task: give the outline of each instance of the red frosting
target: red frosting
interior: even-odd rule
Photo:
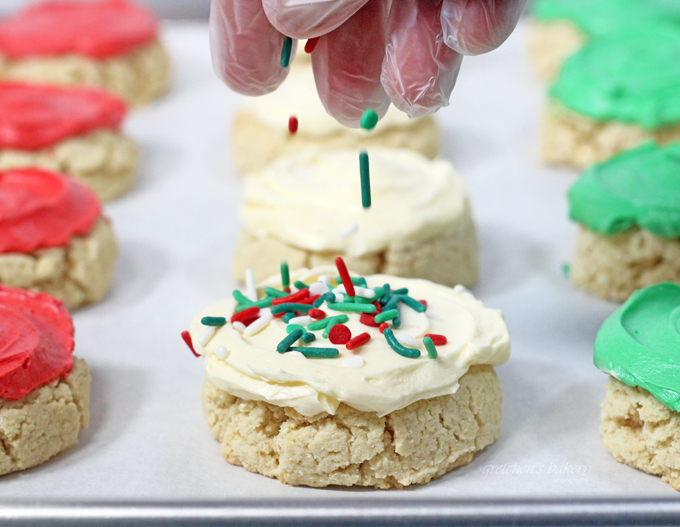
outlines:
[[[13,60],[33,56],[54,56],[72,53],[86,56],[96,59],[104,59],[129,53],[143,45],[157,38],[158,30],[156,19],[146,8],[126,0],[100,0],[96,1],[54,0],[39,3],[28,7],[0,21],[0,53]]]
[[[0,254],[11,252],[27,253],[46,248],[63,246],[67,246],[72,236],[88,234],[101,213],[101,205],[95,194],[83,184],[61,174],[33,168],[0,171]]]
[[[72,368],[72,354],[74,347],[74,330],[71,318],[63,303],[44,293],[36,293],[0,285],[0,398],[14,400],[22,398],[32,391],[60,377],[65,377]]]
[[[38,150],[55,144],[70,137],[87,133],[97,129],[119,130],[127,111],[126,104],[118,98],[106,92],[100,90],[84,88],[73,89],[8,82],[0,84],[0,148],[10,148],[24,150]]]

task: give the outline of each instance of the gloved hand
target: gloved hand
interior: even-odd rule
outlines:
[[[391,102],[414,118],[429,114],[447,105],[459,71],[463,56],[484,53],[498,47],[514,29],[527,0],[212,0],[210,21],[213,62],[218,75],[234,90],[247,95],[260,95],[275,90],[285,79],[289,69],[280,67],[281,50],[285,34],[295,39],[321,37],[312,58],[317,88],[326,110],[344,125],[357,127],[365,108],[374,108],[382,118]]]

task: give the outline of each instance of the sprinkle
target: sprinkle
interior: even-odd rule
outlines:
[[[296,324],[289,324],[286,328],[287,335],[298,329],[302,330],[304,333],[304,327],[300,325]]]
[[[250,299],[249,299],[242,293],[238,290],[233,290],[232,294],[237,303],[237,304],[241,305],[246,304],[248,305],[252,303]]]
[[[365,150],[360,153],[360,174],[361,182],[362,204],[363,208],[371,208],[371,199],[370,176],[369,159],[368,154]]]
[[[438,346],[447,344],[448,340],[446,336],[438,334],[427,334],[426,333],[425,338],[430,338],[434,344]]]
[[[400,334],[396,337],[402,344],[416,348],[420,348],[420,342],[412,336],[408,334]]]
[[[235,310],[236,312],[240,312],[251,307],[256,307],[263,308],[270,307],[272,304],[273,297],[267,297],[262,299],[261,299],[256,302],[249,302],[249,304],[245,305],[238,306]]]
[[[379,325],[375,320],[375,315],[367,313],[362,313],[360,317],[360,323],[367,326],[372,327],[378,327]]]
[[[245,272],[245,279],[246,285],[247,295],[253,303],[258,300],[257,292],[253,270],[249,268]]]
[[[219,359],[224,360],[226,359],[229,353],[229,352],[225,346],[218,346],[217,351],[216,349],[216,354]]]
[[[401,314],[399,314],[392,322],[392,326],[395,328],[399,328],[401,325]]]
[[[436,359],[438,355],[438,353],[432,339],[428,337],[423,338],[423,342],[427,351],[429,359]]]
[[[294,312],[286,312],[283,316],[283,320],[285,323],[289,323],[291,320],[297,316]]]
[[[391,309],[390,310],[384,311],[379,314],[375,316],[375,323],[382,323],[391,320],[395,319],[399,314],[399,309]]]
[[[302,329],[297,329],[291,333],[286,336],[277,346],[277,351],[280,353],[284,353],[290,350],[292,345],[301,338],[304,332]]]
[[[318,280],[319,282],[323,282],[325,285],[329,286],[331,282],[331,276],[326,274],[324,275],[319,276]]]
[[[401,295],[392,295],[392,296],[389,301],[385,304],[384,309],[385,311],[390,310],[396,308],[398,304],[401,300]]]
[[[344,261],[341,257],[337,257],[335,261],[336,262],[336,266],[340,275],[342,283],[345,287],[347,294],[352,297],[356,295],[355,294],[354,287],[352,282],[348,271]]]
[[[393,331],[389,327],[384,329],[383,333],[388,343],[393,350],[400,355],[409,358],[418,358],[421,354],[420,350],[411,348],[407,348],[401,345],[394,335]]]
[[[243,323],[238,321],[234,322],[233,321],[232,325],[239,333],[243,333],[245,331],[246,327],[247,326]]]
[[[408,288],[401,288],[390,292],[394,295],[404,295],[408,294],[409,291]]]
[[[371,339],[371,335],[367,332],[365,332],[353,338],[346,343],[346,348],[349,350],[353,350],[367,343]]]
[[[363,277],[350,277],[351,283],[354,285],[358,285],[363,287],[367,287],[367,283],[365,278]],[[335,281],[339,284],[341,284],[342,280],[341,276],[336,276]]]
[[[368,299],[372,299],[376,297],[376,291],[372,289],[359,286],[354,283],[354,287],[355,295],[353,296],[362,297]],[[346,293],[346,290],[344,284],[334,289],[334,292]],[[380,292],[382,296],[382,287]]]
[[[294,303],[304,299],[308,297],[310,293],[309,289],[305,288],[297,292],[287,296],[279,298],[273,299],[272,304],[274,306],[287,303]]]
[[[292,115],[289,119],[288,125],[289,133],[292,135],[296,134],[298,130],[299,125],[297,117],[293,116]]]
[[[297,303],[283,303],[272,307],[271,311],[274,315],[291,311],[307,313],[312,307],[309,305]]]
[[[294,286],[299,290],[308,289],[309,287],[308,285],[303,282],[299,280],[298,280],[294,282]]]
[[[313,335],[315,334],[309,332],[305,332],[302,337],[302,341],[306,343],[309,343],[315,340],[316,339],[316,335]]]
[[[349,368],[358,369],[362,367],[365,363],[364,358],[358,355],[354,355],[343,359],[343,365]]]
[[[259,314],[260,308],[256,306],[252,306],[244,309],[241,311],[234,314],[230,319],[231,323],[238,322],[244,323],[246,319],[257,316]]]
[[[346,325],[342,324],[336,324],[330,329],[328,337],[331,343],[338,345],[343,345],[350,341],[352,337],[351,331]]]
[[[383,287],[383,291],[384,291],[383,295],[380,300],[381,304],[386,304],[389,300],[391,295],[390,288],[390,284],[384,284]]]
[[[381,333],[384,333],[385,329],[386,329],[390,326],[385,322],[384,322],[379,325],[379,329]]]
[[[350,236],[358,231],[358,226],[356,223],[352,222],[340,231],[339,236],[341,240],[344,240],[350,237]]]
[[[322,295],[328,292],[330,290],[329,289],[328,285],[322,282],[318,281],[310,285],[309,290],[310,294],[315,295]]]
[[[311,296],[301,301],[300,302],[300,303],[309,305],[313,305],[313,303],[322,295],[313,295],[315,296]]]
[[[323,319],[326,317],[326,313],[324,311],[317,309],[311,309],[308,313],[308,314],[312,319],[319,320]]]
[[[217,329],[213,326],[207,326],[203,331],[199,337],[198,342],[201,346],[206,346],[215,333]]]
[[[307,315],[305,316],[299,316],[290,320],[288,324],[295,324],[305,326],[311,323],[313,319],[312,318],[312,317]]]
[[[328,308],[338,311],[354,313],[376,313],[376,307],[372,304],[361,304],[344,302],[342,303],[334,303],[328,302]]]
[[[182,331],[181,336],[184,341],[187,345],[196,358],[201,356],[195,351],[190,334],[188,331]]]
[[[417,301],[419,302],[427,308],[428,306],[428,302],[426,300],[422,299]]]
[[[261,317],[247,327],[243,334],[246,336],[253,336],[261,331],[266,328],[273,319],[272,312],[268,309],[263,310]]]
[[[372,130],[377,125],[379,118],[377,113],[372,108],[368,108],[363,114],[361,118],[360,124],[363,129],[368,130]]]
[[[201,321],[202,324],[208,326],[224,326],[226,323],[226,318],[222,317],[211,317],[207,316],[202,318]]]
[[[276,298],[282,298],[288,296],[288,293],[279,290],[271,287],[266,287],[265,290],[265,294],[269,296],[272,296]]]
[[[290,281],[289,268],[287,262],[283,260],[280,265],[281,272],[282,286],[287,289],[290,285]]]
[[[563,275],[567,280],[570,278],[570,274],[571,270],[570,266],[568,263],[564,263],[561,267]]]
[[[339,351],[334,348],[327,348],[305,347],[291,347],[289,351],[297,351],[301,353],[306,357],[311,358],[337,358],[339,355]]]
[[[326,328],[322,334],[323,338],[328,338],[330,332],[335,325],[339,324],[343,324],[349,321],[349,317],[346,315],[342,315],[338,316],[332,317],[325,319],[328,321],[325,328]]]
[[[320,37],[313,37],[315,38],[308,39],[305,45],[304,49],[305,53],[310,54],[314,51],[319,41]]]
[[[285,37],[282,48],[280,64],[282,68],[287,68],[289,65],[292,51],[292,47],[293,41],[291,37]]]
[[[326,318],[315,322],[314,322],[308,325],[307,328],[308,331],[315,331],[323,329],[325,329],[329,323],[331,319],[330,318]]]
[[[424,313],[428,308],[422,304],[415,299],[407,295],[401,295],[401,301],[414,310],[419,313]]]

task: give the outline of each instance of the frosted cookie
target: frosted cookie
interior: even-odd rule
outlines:
[[[680,51],[680,27],[655,25],[593,38],[579,51],[567,59],[556,82],[549,90],[550,100],[544,116],[540,153],[543,160],[550,163],[565,164],[583,168],[593,163],[603,161],[625,150],[633,148],[649,140],[664,143],[680,138],[680,64],[676,59]]]
[[[62,303],[45,294],[29,292],[0,285],[0,334],[2,345],[0,349],[0,435],[3,447],[0,451],[0,475],[30,468],[43,463],[76,443],[79,432],[89,426],[90,373],[87,363],[81,359],[74,359],[74,330],[71,318]]]
[[[348,128],[339,123],[327,113],[319,99],[311,67],[296,64],[280,89],[261,97],[250,98],[243,109],[237,114],[232,133],[234,162],[239,173],[248,173],[261,169],[279,157],[296,153],[310,146],[331,150],[378,146],[392,148],[406,148],[417,151],[429,158],[435,158],[439,152],[440,134],[434,118],[430,116],[412,120],[404,113],[391,106],[386,115],[372,131]],[[290,133],[289,122],[292,115],[297,119],[297,133]]]
[[[680,456],[680,353],[680,285],[669,283],[661,283],[636,292],[602,325],[595,342],[594,364],[601,370],[609,374],[601,415],[601,429],[604,445],[616,460],[651,474],[662,476],[663,481],[680,491],[680,466],[677,461]]]
[[[301,289],[289,296],[284,290],[285,276],[272,278],[247,295],[235,290],[233,298],[211,305],[192,320],[186,340],[204,360],[206,378],[201,399],[212,435],[221,443],[221,452],[228,462],[292,485],[319,487],[333,485],[393,488],[425,483],[473,460],[475,454],[500,437],[501,387],[493,368],[508,360],[511,345],[502,313],[485,307],[461,286],[452,289],[423,280],[403,279],[385,275],[350,278],[341,260],[336,268],[329,266],[300,271],[289,276]]]
[[[94,193],[83,184],[64,175],[35,168],[0,171],[0,284],[45,292],[64,301],[69,310],[101,300],[111,286],[114,265],[117,254],[117,245],[110,224],[101,214],[101,205]]]
[[[233,268],[237,280],[243,280],[245,270],[251,268],[259,278],[276,274],[281,260],[287,260],[292,269],[322,265],[332,263],[336,256],[343,256],[351,270],[364,274],[382,273],[406,277],[424,278],[449,286],[474,284],[478,279],[477,245],[468,196],[461,179],[448,162],[441,160],[431,161],[411,150],[370,149],[372,207],[363,210],[359,180],[359,158],[357,150],[341,150],[329,152],[310,150],[281,159],[259,172],[251,174],[244,183],[244,202],[240,215],[243,227],[235,253]]]
[[[570,276],[574,284],[605,299],[623,301],[635,290],[653,284],[666,281],[680,282],[680,143],[659,147],[650,143],[620,155],[602,164],[593,166],[573,185],[568,194],[571,218],[580,224]]]
[[[28,166],[40,167],[68,174],[86,183],[104,201],[120,196],[131,188],[134,182],[139,156],[138,148],[132,140],[122,135],[120,129],[127,112],[126,106],[120,99],[103,91],[85,88],[63,88],[47,86],[0,82],[0,170]]]
[[[144,104],[160,96],[167,88],[169,80],[169,59],[158,38],[158,24],[153,15],[144,7],[128,0],[52,0],[33,4],[0,21],[0,77],[33,82],[68,85],[88,85],[102,87],[120,96],[133,105]]]

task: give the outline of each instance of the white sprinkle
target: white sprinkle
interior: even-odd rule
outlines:
[[[320,275],[318,279],[318,281],[323,283],[328,286],[331,282],[331,276],[326,274],[324,275]]]
[[[243,334],[245,336],[253,336],[255,335],[267,327],[274,317],[273,316],[270,309],[264,309],[259,312],[261,316],[246,328]]]
[[[234,322],[233,321],[232,325],[239,333],[243,333],[245,331],[246,327],[242,322],[238,321]]]
[[[207,326],[203,331],[198,339],[198,343],[202,346],[206,346],[215,333],[217,328],[213,326]]]
[[[420,342],[412,336],[407,334],[401,333],[397,335],[395,335],[400,342],[405,345],[417,348],[420,347]]]
[[[289,324],[293,324],[306,325],[310,324],[313,320],[310,316],[304,315],[302,316],[296,317],[289,320]]]
[[[331,291],[334,293],[346,293],[346,290],[344,284],[340,284],[340,285],[336,287]]]
[[[316,282],[312,284],[311,284],[309,288],[310,294],[311,296],[318,295],[322,295],[328,292],[329,288],[325,283],[321,282]]]
[[[358,226],[357,224],[353,222],[342,229],[339,235],[340,239],[344,240],[348,238],[350,236],[358,231]]]
[[[365,363],[364,359],[358,355],[353,355],[344,359],[343,360],[343,365],[349,368],[357,369],[362,367]]]
[[[254,302],[258,300],[257,295],[257,290],[256,288],[254,274],[252,269],[248,268],[245,272],[245,280],[246,284],[247,296]]]
[[[370,299],[375,297],[375,290],[368,288],[361,287],[357,286],[355,286],[355,291],[356,295],[361,297]]]
[[[229,352],[225,346],[218,346],[217,351],[216,349],[216,354],[219,359],[224,360],[226,359],[229,353]]]

